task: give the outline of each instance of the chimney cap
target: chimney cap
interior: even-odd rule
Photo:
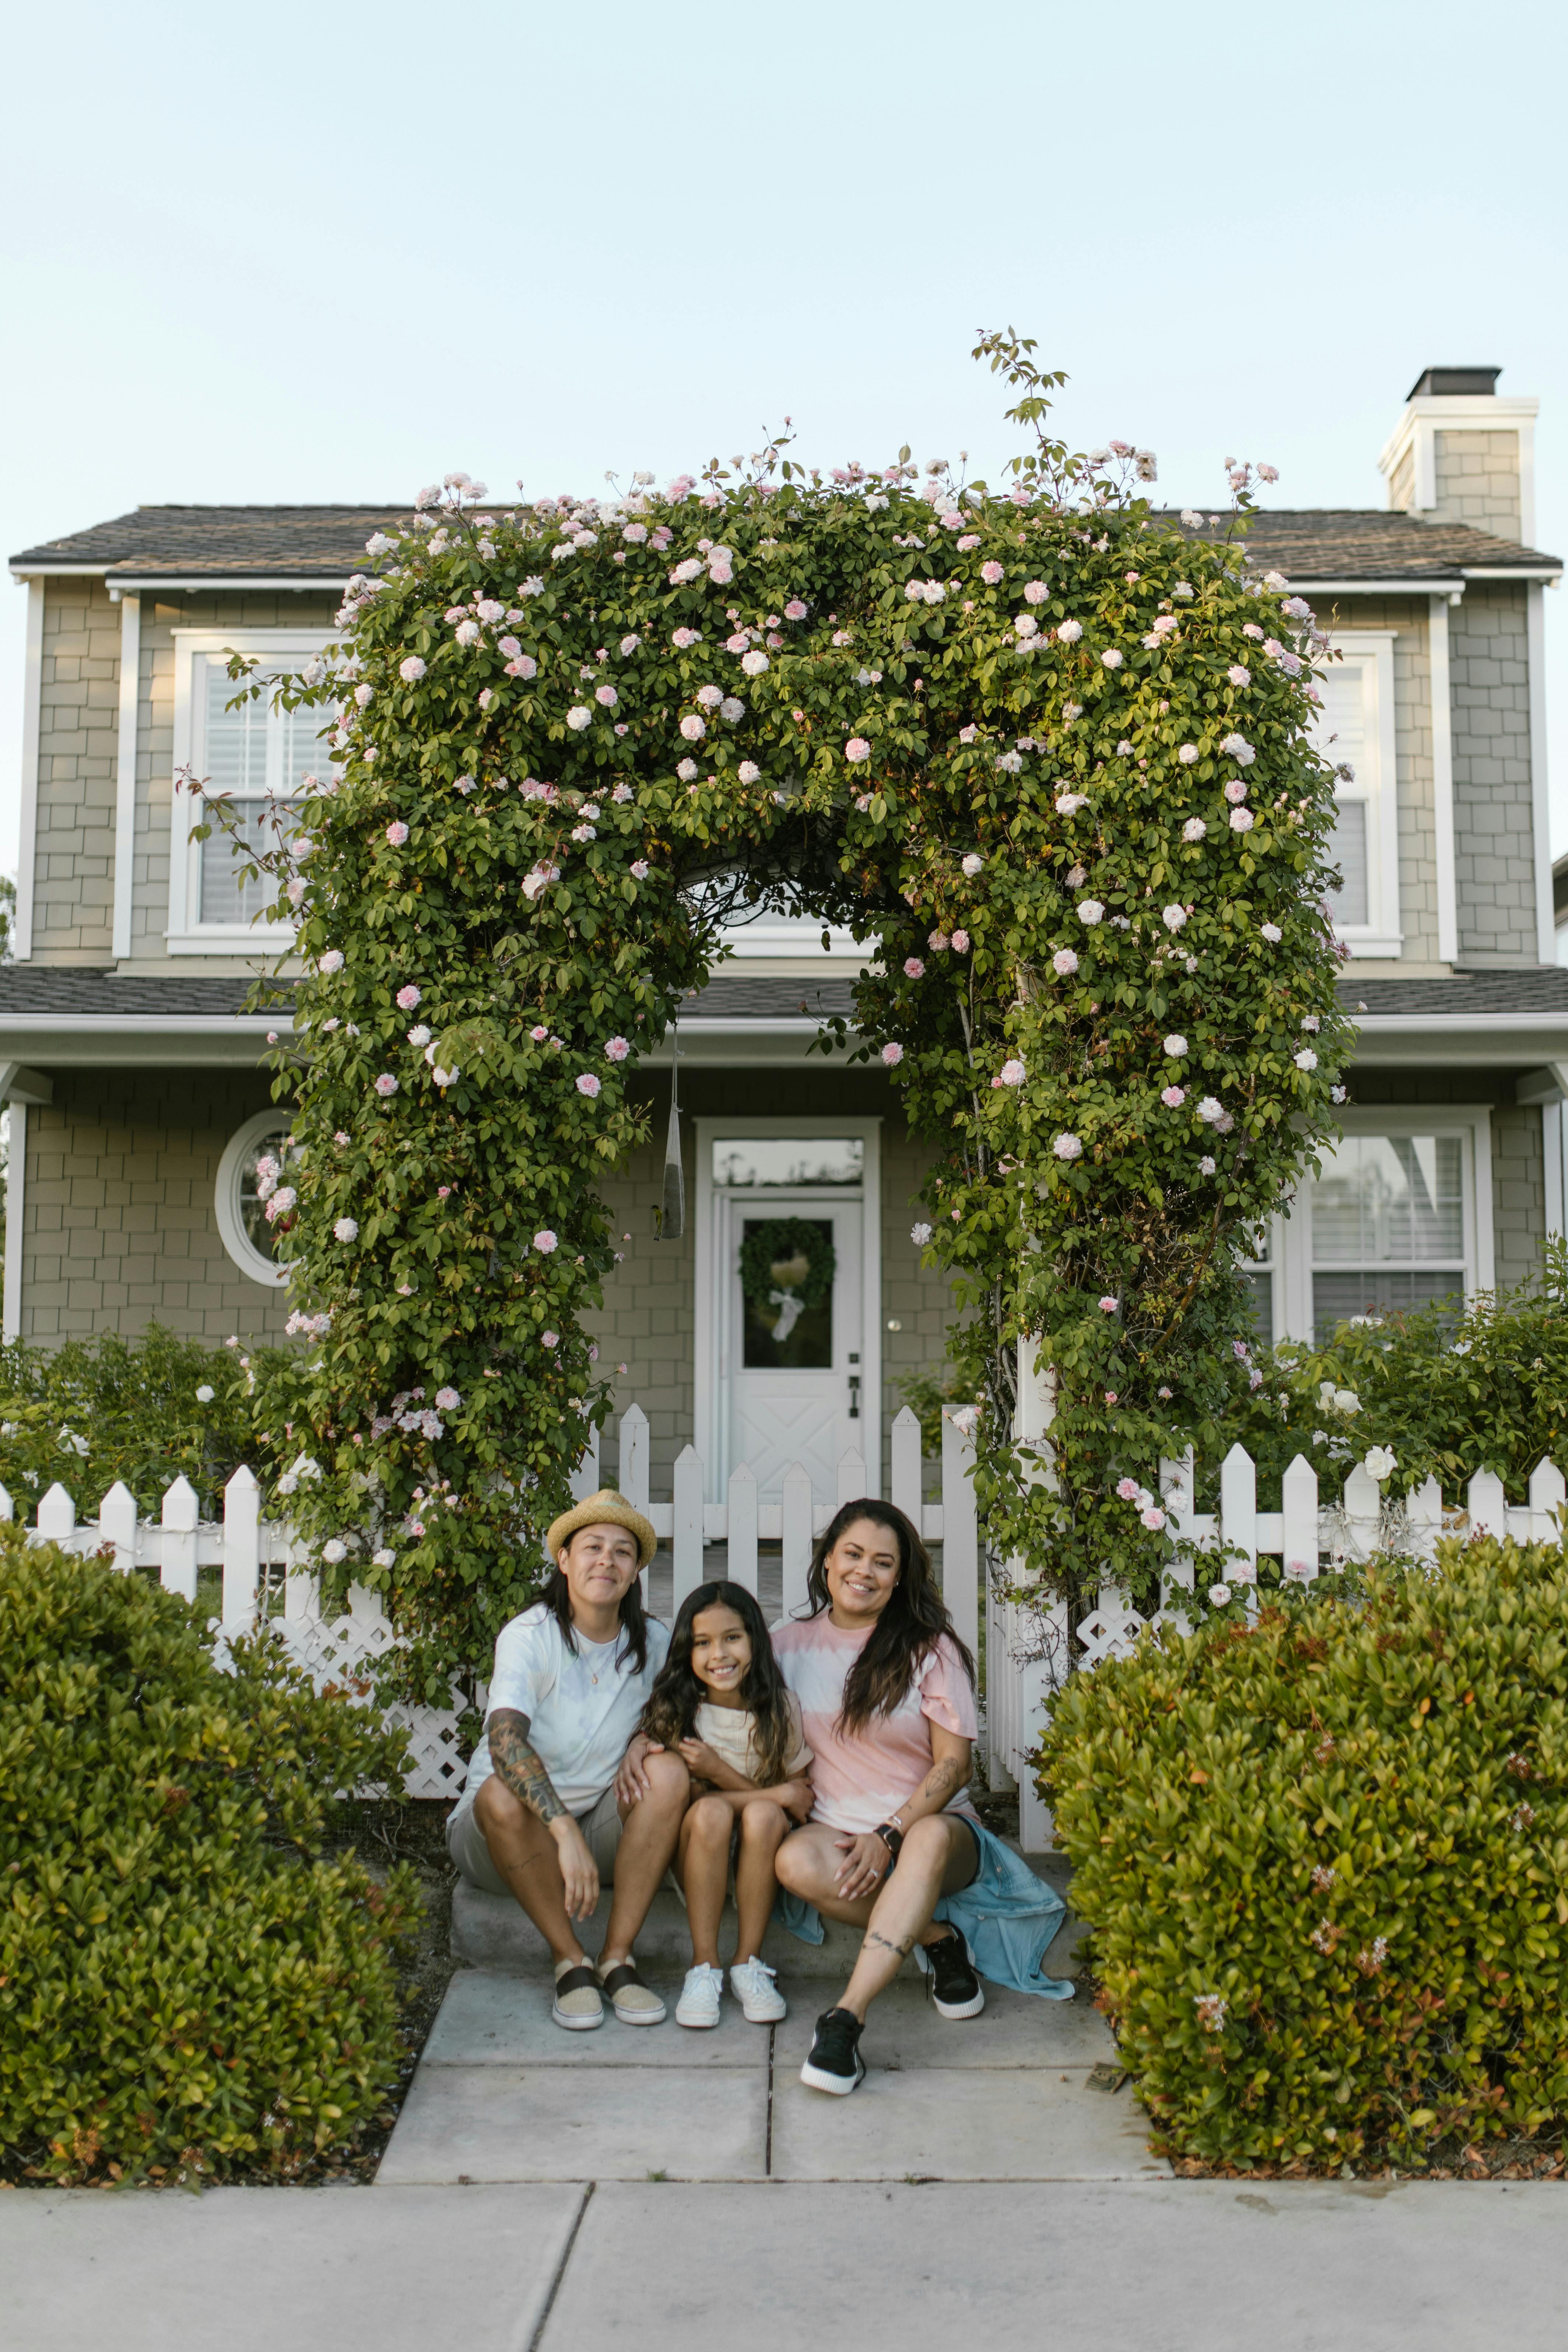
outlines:
[[[1502,371],[1500,367],[1428,367],[1421,374],[1406,397],[1412,399],[1422,396],[1484,396],[1495,394],[1496,383]]]

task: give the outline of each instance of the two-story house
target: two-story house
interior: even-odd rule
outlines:
[[[257,1156],[287,1129],[258,1062],[270,1018],[240,1010],[260,956],[226,839],[193,840],[198,808],[175,780],[187,770],[246,802],[299,788],[324,754],[302,724],[254,705],[235,714],[224,662],[231,648],[290,667],[328,641],[339,593],[391,508],[144,508],[15,556],[29,604],[16,962],[0,971],[0,1079],[12,1116],[4,1328],[40,1341],[154,1319],[209,1338],[280,1336],[288,1308],[254,1189]],[[1416,383],[1382,455],[1387,509],[1263,512],[1249,544],[1326,618],[1342,656],[1325,682],[1322,731],[1355,772],[1340,802],[1341,929],[1352,951],[1343,990],[1362,1025],[1342,1146],[1276,1226],[1253,1280],[1265,1334],[1302,1336],[1375,1302],[1394,1307],[1530,1276],[1547,1232],[1564,1227],[1562,1101],[1568,1093],[1568,971],[1556,963],[1547,819],[1542,648],[1544,595],[1562,566],[1532,548],[1535,401],[1498,396],[1495,370],[1428,370]],[[831,1496],[834,1464],[853,1443],[882,1478],[898,1375],[939,1361],[949,1298],[910,1238],[910,1202],[926,1160],[883,1076],[805,1057],[821,1013],[847,1009],[854,941],[774,919],[736,934],[734,954],[679,1024],[688,1221],[679,1241],[658,1235],[671,1040],[641,1073],[657,1139],[609,1189],[626,1251],[598,1323],[624,1396],[649,1412],[657,1492],[679,1447],[694,1439],[714,1486],[745,1458],[767,1496],[796,1456]],[[747,1221],[785,1214],[831,1225],[837,1265],[830,1302],[777,1330],[745,1305],[737,1269]]]

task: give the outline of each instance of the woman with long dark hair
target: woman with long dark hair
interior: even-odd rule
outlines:
[[[775,1866],[781,1885],[805,1906],[866,1930],[860,1952],[841,2000],[821,2017],[801,2078],[812,2087],[841,2095],[854,2091],[866,2072],[858,2045],[868,2007],[913,1951],[942,2016],[956,2020],[976,2017],[985,2006],[976,1960],[994,1979],[1036,1992],[1070,1998],[1072,1986],[1043,1977],[1038,1967],[1065,1907],[1016,1854],[981,1823],[966,1795],[977,1728],[974,1662],[952,1625],[920,1535],[901,1510],[869,1497],[842,1505],[816,1547],[808,1578],[809,1615],[775,1628],[773,1640],[784,1681],[801,1703],[804,1734],[813,1751],[814,1819],[784,1842]],[[807,1913],[798,1930],[815,1941],[822,1932]]]

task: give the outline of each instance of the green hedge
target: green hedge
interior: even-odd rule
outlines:
[[[95,1517],[101,1496],[119,1479],[131,1489],[143,1516],[158,1517],[163,1490],[183,1474],[196,1490],[205,1516],[219,1515],[223,1486],[242,1462],[266,1479],[267,1466],[253,1418],[249,1375],[242,1351],[184,1339],[155,1325],[136,1340],[108,1334],[48,1349],[17,1341],[0,1347],[0,1481],[10,1491],[17,1517],[34,1518],[39,1496],[56,1481],[73,1496],[79,1517]]]
[[[1206,2161],[1330,2168],[1372,2160],[1418,2168],[1449,2147],[1500,2136],[1560,2137],[1568,2101],[1568,1565],[1559,1549],[1486,1540],[1442,1546],[1435,1573],[1401,1563],[1373,1566],[1362,1604],[1314,1599],[1264,1608],[1252,1626],[1233,1611],[1184,1639],[1172,1631],[1142,1641],[1134,1655],[1073,1678],[1057,1704],[1039,1761],[1059,1841],[1075,1864],[1074,1903],[1090,1925],[1103,2000],[1166,2153]]]
[[[240,1646],[234,1675],[220,1673],[200,1641],[189,1606],[154,1586],[0,1528],[0,2155],[6,2168],[68,2180],[270,2169],[287,2178],[321,2149],[349,2142],[383,2103],[401,2059],[395,1951],[414,1927],[418,1897],[405,1864],[377,1884],[356,1861],[321,1859],[332,1791],[371,1782],[396,1787],[407,1744],[343,1696],[321,1699],[266,1638]]]

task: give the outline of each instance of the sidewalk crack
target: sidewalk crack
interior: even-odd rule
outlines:
[[[597,2184],[590,2180],[584,2190],[552,2280],[539,2319],[523,2352],[538,2352],[573,2253],[581,2226]]]

